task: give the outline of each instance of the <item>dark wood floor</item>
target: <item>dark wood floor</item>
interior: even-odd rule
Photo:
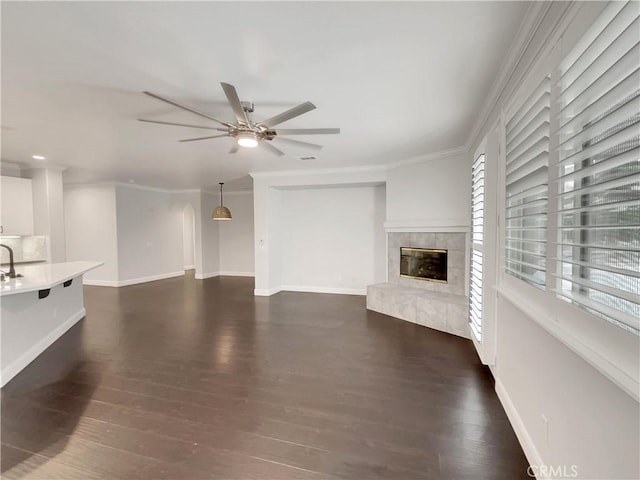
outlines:
[[[512,479],[526,478],[527,461],[494,392],[489,375],[479,363],[472,342],[365,310],[364,297],[284,292],[269,298],[253,297],[253,279],[225,277],[198,281],[189,276],[122,288],[85,287],[87,316],[2,390],[2,478],[73,479],[291,479]]]

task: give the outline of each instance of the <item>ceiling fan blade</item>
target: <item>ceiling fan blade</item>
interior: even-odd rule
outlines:
[[[203,140],[217,138],[226,137],[231,136],[228,134],[221,134],[223,135],[218,135],[203,137],[188,139],[179,140],[179,142],[187,142]]]
[[[238,142],[234,142],[230,150],[229,151],[230,154],[234,154],[238,151],[239,147],[237,143]]]
[[[226,129],[211,127],[195,125],[186,124],[169,122],[153,120],[143,119],[138,119],[138,121],[166,125],[179,126],[193,128],[206,129],[220,131],[229,131]]]
[[[282,156],[286,155],[282,151],[270,144],[268,140],[264,141],[262,141],[258,144],[268,150],[272,153],[278,156]]]
[[[170,100],[148,91],[142,92],[147,95],[169,104],[185,110],[195,114],[214,121],[228,127],[233,127],[233,125],[219,120],[207,114],[187,106],[178,103],[174,101]]]
[[[259,123],[259,125],[267,128],[271,128],[274,126],[289,120],[303,114],[308,112],[316,108],[316,106],[310,102],[306,102],[299,105],[266,120]]]
[[[284,137],[278,136],[274,137],[276,138],[278,142],[284,142],[289,144],[317,150],[321,150],[323,147],[322,145],[306,142],[290,139]]]
[[[340,134],[340,128],[315,128],[313,129],[277,129],[276,132],[277,135],[304,135],[327,134]]]
[[[228,83],[220,82],[229,103],[237,119],[238,123],[249,126],[249,121],[242,105],[239,98],[236,90],[234,86]]]

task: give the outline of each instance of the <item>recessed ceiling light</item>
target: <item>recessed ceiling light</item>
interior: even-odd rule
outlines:
[[[45,156],[39,155],[33,155],[32,158],[38,160],[45,160],[46,158]]]

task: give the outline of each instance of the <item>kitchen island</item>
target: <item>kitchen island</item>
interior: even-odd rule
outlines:
[[[0,301],[1,305],[0,336],[1,348],[0,352],[1,370],[0,386],[3,386],[30,363],[76,323],[85,316],[83,294],[82,275],[88,271],[101,266],[102,262],[65,262],[67,263],[26,265],[18,266],[17,271],[22,277],[7,279],[0,283]]]

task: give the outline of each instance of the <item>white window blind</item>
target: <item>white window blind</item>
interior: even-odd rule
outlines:
[[[640,43],[639,3],[611,2],[560,65],[557,86],[559,101],[557,164],[558,180],[555,219],[558,225],[557,268],[557,290],[558,297],[640,335]]]
[[[550,121],[550,79],[547,75],[506,123],[506,139],[505,258],[505,272],[541,289],[546,287],[546,238],[547,216]]]
[[[485,155],[481,153],[475,161],[472,168],[472,210],[471,214],[472,224],[472,242],[470,282],[469,320],[471,330],[478,341],[482,341],[482,320],[483,288],[483,276],[482,272],[483,262],[484,220],[485,178]]]

